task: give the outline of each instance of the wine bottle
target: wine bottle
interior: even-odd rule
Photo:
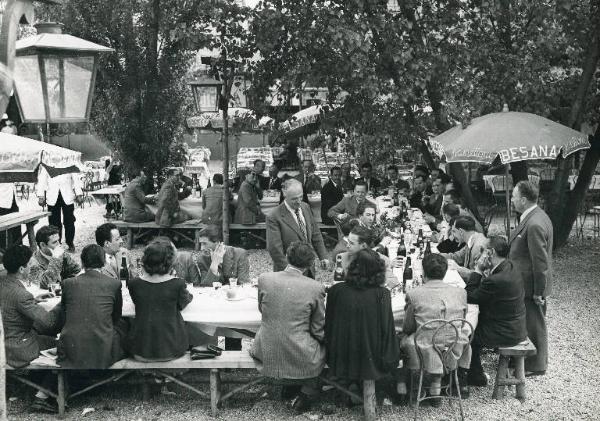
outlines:
[[[403,279],[403,292],[406,293],[407,285],[411,283],[412,282],[413,274],[411,261],[411,257],[407,255],[404,266]]]
[[[128,271],[126,258],[124,255],[122,258],[120,272],[119,276],[121,281],[125,281],[128,282],[130,278],[129,269]]]
[[[424,256],[427,256],[431,254],[432,253],[431,248],[431,243],[428,239],[428,241],[426,241],[426,243],[424,252]]]
[[[344,281],[344,270],[342,264],[342,257],[339,253],[336,257],[336,265],[334,273],[334,282],[340,282]]]

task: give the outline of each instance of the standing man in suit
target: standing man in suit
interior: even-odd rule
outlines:
[[[106,223],[101,225],[96,229],[95,234],[96,243],[105,250],[105,264],[101,271],[102,274],[117,280],[126,280],[124,279],[120,279],[120,271],[122,264],[122,259],[125,258],[125,264],[129,271],[129,260],[127,257],[126,251],[122,248],[122,239],[118,229],[113,223]]]
[[[487,380],[481,364],[481,348],[495,348],[501,346],[514,346],[527,338],[523,280],[520,273],[516,271],[513,263],[507,259],[509,252],[508,240],[502,236],[490,236],[487,242],[486,249],[478,261],[475,269],[466,285],[468,303],[479,305],[479,318],[472,342],[472,353],[471,364],[468,374],[468,384],[475,386],[487,386]],[[489,271],[489,276],[484,276],[484,271]]]
[[[302,172],[294,178],[302,184],[303,190],[303,201],[308,203],[308,194],[317,191],[321,192],[321,182],[320,177],[314,174],[315,166],[312,160],[304,160],[302,164]]]
[[[283,270],[287,265],[285,251],[293,241],[308,242],[321,260],[321,266],[325,268],[329,267],[328,256],[321,233],[308,204],[302,202],[303,193],[302,186],[297,179],[285,180],[283,187],[284,201],[272,211],[266,220],[266,232],[267,248],[273,261],[275,272]],[[309,275],[315,276],[314,270],[310,268]]]
[[[364,181],[367,187],[367,191],[372,193],[375,197],[381,186],[381,181],[372,175],[373,169],[371,163],[366,162],[361,165],[360,172],[361,177],[360,177],[355,180],[356,182],[360,181]]]
[[[251,225],[259,222],[263,222],[265,217],[261,209],[260,201],[263,197],[263,193],[260,187],[257,175],[253,173],[249,173],[239,189],[238,196],[238,200],[234,215],[234,223]]]
[[[446,258],[454,260],[459,266],[455,268],[466,282],[469,279],[481,254],[487,243],[486,237],[482,234],[476,231],[475,222],[472,217],[464,216],[459,216],[454,219],[452,227],[452,236],[459,243],[463,243],[467,245],[454,253],[441,254]]]
[[[40,206],[48,205],[48,210],[51,214],[48,219],[49,224],[58,228],[59,234],[59,241],[62,241],[62,230],[64,225],[65,240],[68,247],[68,251],[72,253],[75,252],[74,240],[75,234],[75,223],[76,219],[74,215],[75,202],[81,203],[83,196],[82,186],[79,173],[71,173],[63,174],[51,177],[46,169],[42,166],[39,171],[37,189],[38,202]],[[61,211],[62,213],[62,222],[61,219]]]
[[[551,295],[552,285],[552,269],[553,227],[550,219],[544,211],[537,206],[538,190],[536,186],[529,181],[520,181],[513,189],[512,203],[516,211],[521,213],[519,225],[511,234],[509,242],[510,246],[509,258],[514,264],[517,271],[521,273],[525,288],[525,300],[527,327],[528,336],[537,349],[537,355],[525,359],[525,368],[529,375],[544,375],[547,368],[548,358],[548,341],[545,317],[547,306],[547,297]]]
[[[330,170],[329,180],[323,187],[321,191],[321,217],[323,224],[332,225],[335,223],[328,214],[329,209],[341,201],[344,197],[344,193],[341,182],[341,167],[334,166]]]
[[[63,283],[61,302],[64,322],[57,348],[57,361],[61,367],[69,367],[81,369],[105,369],[124,356],[122,341],[126,335],[125,322],[121,322],[122,306],[121,283],[118,278],[107,276],[102,273],[105,265],[106,253],[102,246],[91,244],[84,247],[81,254],[81,258],[85,272],[77,277],[68,279]]]
[[[250,353],[257,363],[257,369],[263,376],[286,380],[290,386],[283,387],[283,398],[294,398],[287,406],[299,413],[309,410],[311,402],[318,394],[318,377],[324,368],[326,352],[324,342],[325,310],[325,288],[313,279],[302,275],[313,267],[315,256],[313,247],[306,242],[292,241],[287,249],[285,266],[282,271],[262,274],[258,279],[258,307],[262,315],[262,321],[253,343]],[[297,195],[298,203],[301,196]]]

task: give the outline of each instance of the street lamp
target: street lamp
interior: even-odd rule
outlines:
[[[92,101],[99,54],[105,52],[111,52],[115,50],[73,36],[62,33],[62,25],[57,23],[39,23],[35,25],[37,31],[37,35],[18,40],[16,44],[15,77],[15,95],[23,123],[79,123],[88,121]]]
[[[197,112],[201,113],[204,112],[219,112],[219,101],[222,82],[202,74],[201,76],[188,82],[192,89],[194,100],[196,106]]]

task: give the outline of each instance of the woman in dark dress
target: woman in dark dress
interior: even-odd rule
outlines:
[[[350,264],[344,282],[338,283],[330,289],[327,296],[325,334],[327,349],[327,363],[331,374],[346,383],[355,383],[362,380],[376,380],[391,372],[398,366],[400,355],[399,346],[395,333],[390,291],[385,288],[385,264],[375,251],[365,249],[358,252]]]
[[[187,290],[184,280],[172,275],[172,269],[176,254],[176,247],[167,239],[158,238],[149,244],[144,251],[142,260],[143,270],[141,275],[129,281],[128,288],[132,299],[135,305],[135,320],[134,325],[128,336],[128,348],[134,358],[143,361],[166,361],[178,358],[185,354],[189,347],[187,331],[182,317],[180,313],[194,297]]]

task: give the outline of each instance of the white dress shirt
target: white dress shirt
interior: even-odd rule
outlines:
[[[0,208],[9,209],[12,207],[13,199],[15,195],[15,188],[14,183],[0,183]]]
[[[80,175],[79,173],[70,173],[64,174],[51,178],[46,170],[41,165],[38,175],[37,191],[36,193],[38,197],[46,197],[46,203],[50,206],[55,206],[59,193],[61,194],[64,202],[68,205],[73,204],[76,196],[83,194],[82,189]]]

